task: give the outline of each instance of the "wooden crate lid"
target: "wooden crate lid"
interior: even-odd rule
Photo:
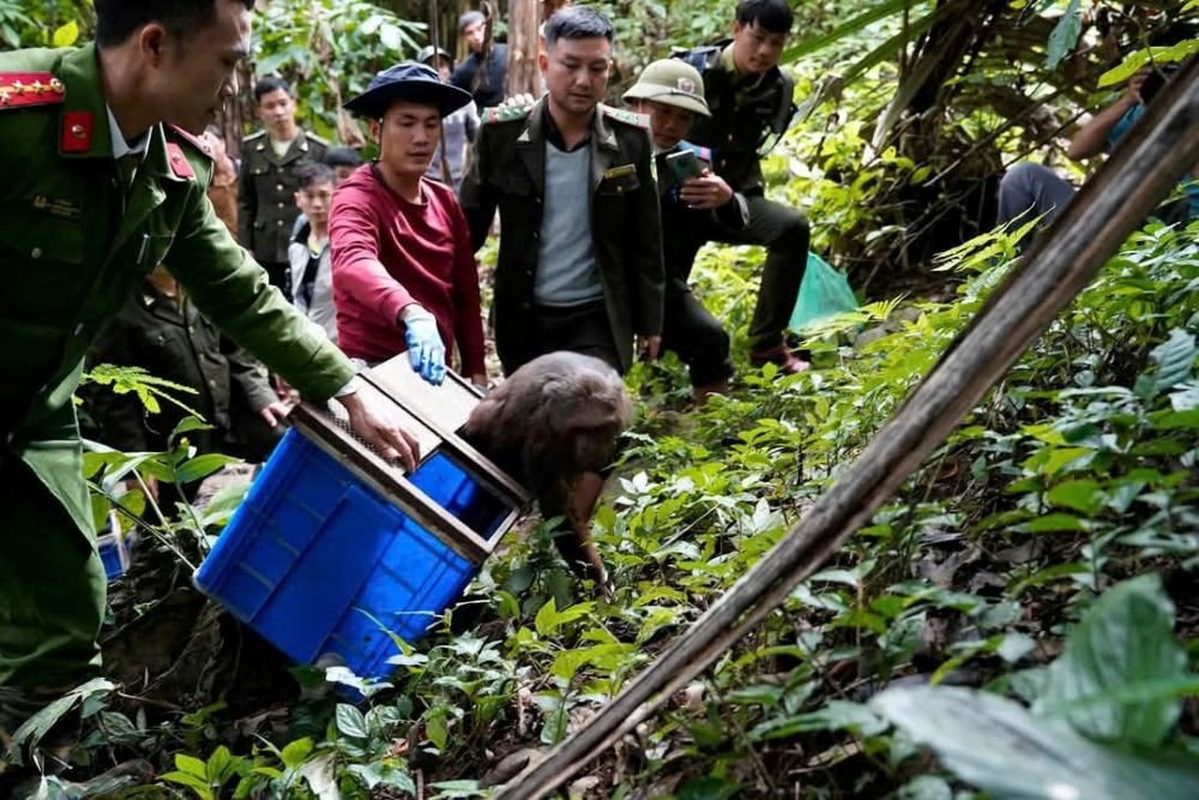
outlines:
[[[404,406],[436,429],[449,432],[456,432],[464,425],[471,412],[481,399],[481,395],[466,379],[452,371],[447,370],[447,377],[440,386],[435,386],[422,379],[412,367],[408,355],[404,353],[373,367],[365,373],[365,377],[394,397],[401,398]]]

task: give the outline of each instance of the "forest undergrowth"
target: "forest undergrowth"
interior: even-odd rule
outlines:
[[[1199,383],[1195,372],[1199,319],[1199,247],[1193,233],[1152,224],[1132,238],[1088,288],[891,501],[837,555],[710,670],[571,782],[575,797],[971,797],[976,786],[995,796],[1052,796],[1041,779],[1063,764],[1091,781],[1159,780],[1162,798],[1192,796],[1196,778],[1195,648],[1199,606],[1193,587],[1199,556]],[[486,565],[464,602],[419,646],[398,645],[391,684],[366,684],[344,669],[290,668],[189,590],[190,567],[237,500],[237,489],[162,529],[113,594],[114,623],[105,642],[110,675],[77,693],[89,733],[76,776],[138,757],[160,777],[154,787],[121,790],[126,776],[113,776],[115,796],[266,797],[481,797],[588,720],[765,553],[847,467],[1015,263],[1010,236],[992,233],[946,254],[937,265],[958,288],[946,302],[895,299],[829,321],[807,341],[817,368],[795,377],[741,367],[734,394],[690,410],[684,370],[674,357],[635,370],[629,381],[640,411],[594,524],[617,589],[612,602],[595,601],[560,565],[543,527],[529,526]],[[736,326],[751,309],[753,251],[712,247],[701,256],[698,291]],[[196,478],[221,465],[187,458],[182,449],[172,455],[88,457],[99,487],[130,466],[161,477]],[[48,797],[70,797],[84,782],[47,778]],[[354,687],[368,698],[356,706],[326,682]],[[49,726],[46,718],[23,737],[30,744]]]

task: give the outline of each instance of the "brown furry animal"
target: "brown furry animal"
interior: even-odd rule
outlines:
[[[590,356],[564,351],[543,355],[524,365],[480,402],[461,431],[463,438],[534,493],[544,517],[565,516],[574,537],[559,536],[554,539],[572,568],[606,587],[606,573],[589,534],[589,525],[602,482],[600,471],[613,461],[619,436],[627,427],[631,414],[631,403],[620,375],[605,362]]]

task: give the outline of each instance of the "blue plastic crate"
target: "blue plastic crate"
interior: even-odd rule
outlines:
[[[99,555],[103,564],[108,582],[112,582],[125,573],[128,556],[123,560],[121,551],[122,545],[114,534],[100,536],[97,541]]]
[[[197,585],[293,659],[308,664],[327,653],[336,653],[359,677],[386,678],[393,670],[386,660],[398,652],[388,630],[409,642],[416,642],[443,611],[458,600],[478,568],[415,519],[387,501],[340,462],[293,429],[286,434],[195,576]],[[438,451],[424,462],[408,479],[443,508],[483,536],[495,532],[512,511],[449,456]]]

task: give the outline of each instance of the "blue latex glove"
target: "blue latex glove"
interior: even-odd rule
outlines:
[[[405,327],[405,339],[413,369],[419,373],[423,379],[434,385],[440,385],[444,380],[446,372],[445,359],[445,350],[434,315],[418,305],[412,304],[405,307],[400,315]]]

